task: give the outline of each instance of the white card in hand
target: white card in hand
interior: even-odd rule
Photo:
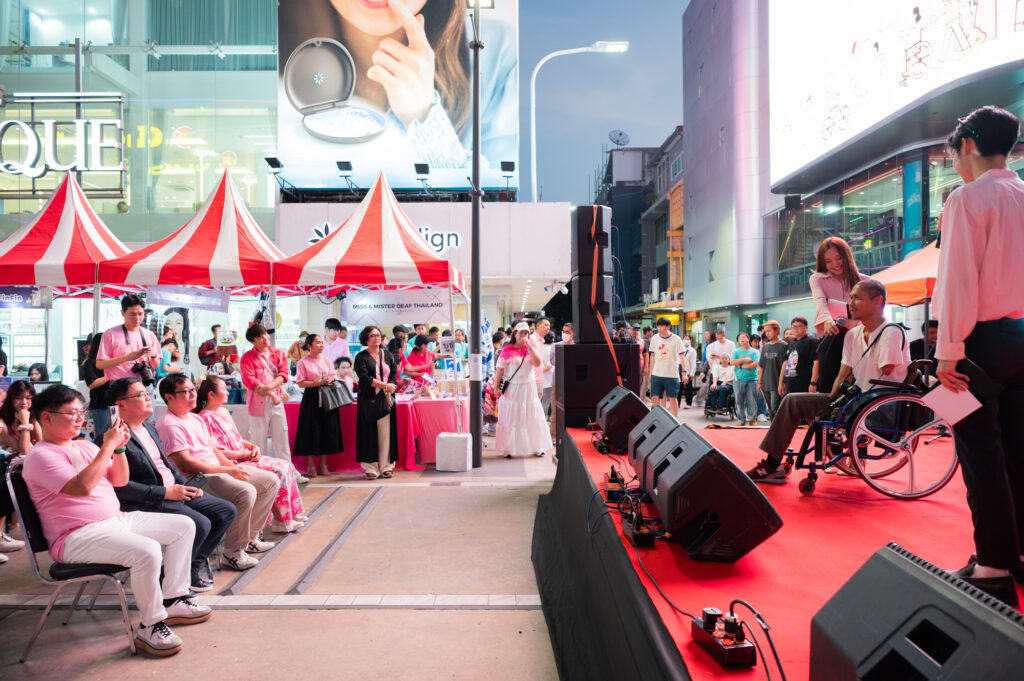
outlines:
[[[952,425],[955,425],[982,406],[979,400],[969,391],[954,392],[944,385],[940,385],[924,395],[922,399],[925,404]]]

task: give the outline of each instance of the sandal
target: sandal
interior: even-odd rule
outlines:
[[[389,470],[382,472],[380,477],[387,479],[389,479],[393,477],[393,472],[390,470]]]
[[[368,472],[365,474],[366,480],[375,480],[378,478],[378,474],[372,472]]]
[[[317,477],[317,473],[315,470],[311,469],[306,471],[305,476],[308,478],[313,478]]]

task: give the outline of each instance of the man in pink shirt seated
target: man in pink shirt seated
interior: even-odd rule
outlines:
[[[240,369],[242,382],[247,389],[247,411],[250,427],[248,439],[262,449],[266,449],[268,431],[272,440],[274,456],[290,462],[291,458],[286,413],[283,405],[287,398],[281,386],[288,381],[289,371],[288,359],[284,352],[271,346],[269,334],[263,326],[255,323],[246,330],[245,337],[254,347],[242,355]],[[296,479],[298,483],[308,482],[307,478],[297,474]]]
[[[148,364],[150,370],[148,382],[144,380],[144,384],[152,394],[153,378],[161,355],[159,343],[154,333],[141,327],[145,313],[143,300],[135,294],[127,294],[121,300],[122,315],[125,323],[106,330],[101,337],[96,363],[97,369],[102,370],[109,382],[122,378],[133,377],[143,378],[143,367]]]
[[[267,471],[234,465],[213,443],[206,424],[192,410],[196,407],[197,391],[191,380],[182,374],[170,374],[159,383],[160,396],[166,402],[168,410],[157,426],[164,451],[185,475],[203,473],[207,481],[209,492],[232,503],[238,512],[224,536],[223,561],[233,569],[244,570],[255,566],[259,561],[248,554],[267,551],[275,546],[274,542],[261,540],[260,532],[267,522],[280,485],[277,475]]]
[[[195,624],[211,617],[211,609],[197,604],[188,597],[191,553],[195,529],[194,521],[184,516],[136,511],[122,513],[114,487],[127,484],[130,472],[123,452],[130,433],[119,419],[108,430],[101,447],[86,441],[75,441],[85,420],[81,394],[66,386],[56,384],[34,397],[32,411],[41,427],[43,439],[30,450],[25,460],[24,475],[31,498],[38,511],[53,560],[69,563],[96,563],[122,565],[130,570],[132,588],[140,614],[140,624],[135,641],[138,647],[155,656],[169,656],[181,651],[182,640],[169,629],[167,624]],[[161,586],[161,566],[164,572]]]

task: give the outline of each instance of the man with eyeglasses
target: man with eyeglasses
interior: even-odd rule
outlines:
[[[24,477],[55,561],[71,563],[95,563],[127,566],[141,621],[136,636],[136,646],[155,656],[169,656],[181,650],[183,641],[167,627],[172,624],[194,624],[210,619],[211,608],[199,605],[189,598],[189,568],[196,525],[187,518],[179,515],[122,510],[114,488],[127,484],[130,472],[125,456],[125,444],[129,438],[128,427],[118,419],[105,434],[101,446],[77,440],[85,417],[80,393],[64,385],[54,385],[34,397],[32,411],[41,428],[43,439],[31,448],[24,462]]]
[[[122,378],[110,384],[107,395],[109,403],[118,407],[121,420],[128,426],[130,434],[125,455],[129,470],[129,480],[125,485],[114,488],[123,511],[139,510],[160,513],[173,513],[190,517],[196,526],[191,559],[191,589],[197,592],[211,591],[213,582],[201,575],[208,558],[224,536],[237,514],[235,507],[229,502],[214,495],[205,495],[201,488],[188,485],[186,479],[163,451],[156,428],[147,421],[153,413],[152,399],[137,378]],[[97,436],[97,445],[105,434],[100,432]]]
[[[224,538],[223,562],[234,570],[246,570],[258,564],[258,560],[247,554],[266,552],[275,546],[274,542],[262,540],[260,534],[269,516],[280,485],[276,475],[268,471],[235,465],[213,442],[205,422],[192,412],[196,407],[197,391],[191,380],[182,374],[170,374],[159,385],[160,394],[169,409],[157,426],[164,450],[181,471],[190,476],[201,472],[207,480],[209,492],[232,503],[238,511],[235,520],[230,524]]]

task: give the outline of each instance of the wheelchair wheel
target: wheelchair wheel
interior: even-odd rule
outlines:
[[[926,406],[918,396],[910,394],[894,394],[872,401],[861,410],[850,427],[847,439],[850,459],[856,471],[871,488],[892,498],[906,499],[922,498],[936,492],[948,483],[957,470],[958,462],[952,442],[952,429],[947,422]]]

